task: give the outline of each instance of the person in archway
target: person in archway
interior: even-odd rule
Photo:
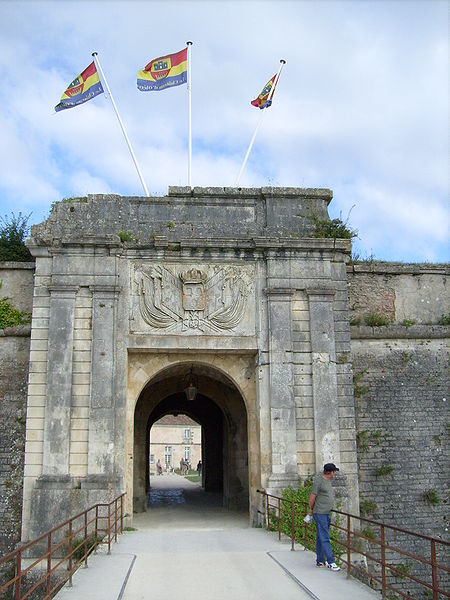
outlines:
[[[197,465],[197,472],[199,477],[201,476],[202,464],[201,460],[200,459]]]
[[[162,468],[161,463],[159,458],[156,465],[157,470],[157,474],[160,475],[162,474]]]
[[[340,567],[336,564],[330,541],[330,531],[331,518],[330,514],[333,507],[335,496],[331,482],[334,478],[336,473],[339,470],[334,463],[326,463],[323,468],[323,472],[316,475],[313,481],[312,491],[309,500],[309,515],[313,516],[316,526],[317,533],[316,538],[316,563],[317,567],[322,567],[326,566],[333,571],[339,571]]]

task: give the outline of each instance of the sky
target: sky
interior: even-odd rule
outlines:
[[[55,114],[54,107],[72,80],[89,65],[96,50],[151,195],[164,197],[170,185],[187,185],[188,141],[188,98],[186,85],[157,92],[139,92],[136,86],[136,73],[155,57],[184,49],[187,40],[192,40],[192,186],[233,186],[261,113],[250,104],[277,70],[281,59],[286,60],[272,104],[266,112],[240,183],[242,187],[280,186],[333,189],[330,218],[340,218],[358,231],[353,252],[360,258],[409,262],[447,262],[449,258],[449,3],[445,0],[378,0],[132,1],[0,0],[0,216],[29,215],[29,225],[46,220],[53,201],[96,193],[145,195],[107,93],[78,106]]]

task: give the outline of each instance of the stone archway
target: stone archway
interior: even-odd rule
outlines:
[[[256,490],[260,483],[259,439],[256,418],[256,390],[254,370],[255,355],[179,354],[159,354],[138,352],[129,354],[127,406],[127,513],[145,511],[146,492],[148,487],[149,432],[153,423],[166,414],[182,413],[190,416],[202,425],[204,449],[205,490],[222,492],[224,506],[237,509],[250,509],[252,516],[256,507]],[[197,398],[192,402],[187,400],[184,391],[188,375],[193,372],[198,390]]]

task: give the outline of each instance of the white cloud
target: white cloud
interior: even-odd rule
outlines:
[[[136,90],[136,72],[153,57],[181,49],[187,39],[193,39],[193,185],[233,185],[260,113],[249,104],[278,67],[280,57],[287,60],[272,107],[265,116],[241,184],[333,188],[332,216],[346,215],[352,204],[356,204],[349,220],[359,231],[362,253],[374,251],[377,258],[447,260],[448,212],[448,51],[446,2],[437,0],[376,2],[371,1],[273,2],[46,2],[1,2],[0,6],[0,68],[2,75],[0,130],[0,213],[13,209],[32,210],[34,221],[44,217],[52,201],[62,197],[95,192],[144,193],[106,94],[82,106],[53,115],[53,107],[71,80],[92,61],[91,52],[97,50],[151,193],[165,194],[168,186],[187,183],[187,98],[185,86],[159,93],[142,93]]]

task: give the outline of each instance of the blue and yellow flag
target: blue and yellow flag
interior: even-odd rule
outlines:
[[[139,70],[137,78],[137,86],[140,91],[157,91],[187,83],[187,48],[186,48],[176,53],[157,58],[148,63],[143,70]]]
[[[268,99],[273,86],[274,86],[276,75],[274,75],[267,83],[257,98],[250,103],[257,108],[263,109],[271,106],[272,102],[273,92],[270,101]],[[275,87],[274,90],[275,92]]]
[[[60,102],[55,108],[56,112],[74,107],[75,106],[83,103],[104,92],[94,61],[83,71],[83,72],[74,79],[62,95]]]

